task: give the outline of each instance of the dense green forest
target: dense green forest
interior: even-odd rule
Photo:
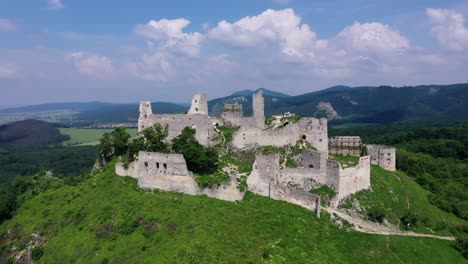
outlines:
[[[96,155],[96,146],[68,147],[57,147],[43,148],[21,149],[5,145],[0,147],[0,183],[9,181],[18,176],[23,176],[32,175],[41,170],[49,170],[53,172],[56,177],[66,178],[70,181],[76,181],[76,177],[90,172],[94,163]]]

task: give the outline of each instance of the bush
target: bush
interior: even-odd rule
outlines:
[[[208,174],[216,172],[218,168],[218,152],[214,149],[206,148],[199,143],[198,142],[195,137],[195,129],[190,128],[186,127],[179,136],[173,139],[173,145],[172,147],[175,152],[183,155],[186,160],[188,169],[194,173],[203,174]]]
[[[44,252],[42,248],[39,247],[37,248],[32,249],[31,256],[34,261],[37,261],[38,260],[43,256]]]
[[[415,214],[409,211],[404,215],[400,219],[402,223],[406,229],[410,229],[414,226],[416,225],[418,219],[417,218]]]
[[[383,208],[377,207],[373,207],[369,209],[368,213],[368,217],[371,221],[375,222],[382,223],[385,217],[385,212]]]

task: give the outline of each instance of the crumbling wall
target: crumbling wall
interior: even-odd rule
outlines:
[[[285,168],[280,170],[276,180],[276,183],[282,186],[287,186],[297,190],[301,190],[306,192],[312,189],[314,189],[326,184],[326,168]]]
[[[240,130],[233,134],[232,146],[239,149],[250,149],[261,146],[267,146],[269,145],[282,147],[288,145],[294,145],[297,141],[302,139],[308,142],[319,151],[328,156],[327,119],[305,118],[301,118],[297,123],[289,124],[281,128],[268,130],[264,129],[259,129],[253,126],[246,124],[241,126]]]
[[[253,103],[253,116],[256,122],[257,126],[257,128],[264,128],[265,124],[264,104],[264,99],[262,90],[259,90],[257,93],[252,95]]]
[[[150,127],[155,124],[158,123],[169,126],[169,134],[167,140],[169,141],[181,134],[182,130],[186,127],[194,128],[196,131],[195,137],[199,143],[205,146],[212,146],[216,144],[219,137],[218,133],[215,130],[213,124],[213,120],[206,115],[187,115],[179,114],[181,115],[167,114],[159,114],[155,115],[151,115],[147,120],[147,124],[146,127]]]
[[[342,155],[361,156],[362,147],[363,147],[362,141],[360,137],[358,136],[336,136],[338,137],[334,137],[330,138],[329,143],[329,154],[332,155]]]
[[[366,189],[370,187],[370,156],[364,156],[359,158],[358,164],[354,167],[343,169],[341,165],[338,161],[332,160],[327,160],[327,185],[334,189],[337,193],[337,198],[341,199],[353,193]]]
[[[274,182],[278,173],[280,168],[279,163],[280,155],[277,153],[269,155],[257,155],[255,161],[253,165],[253,170],[247,180],[248,189],[253,192],[261,195],[269,197],[270,195],[270,184]]]
[[[242,105],[240,104],[225,104],[223,110],[221,114],[221,118],[225,121],[226,124],[231,126],[233,127],[237,127],[242,125],[243,113]]]
[[[395,171],[396,169],[396,149],[392,147],[381,145],[367,145],[367,151],[371,158],[371,163],[377,165],[378,165],[383,168],[390,171]]]
[[[138,128],[138,132],[139,132],[149,127],[148,120],[149,117],[153,114],[152,111],[151,102],[147,101],[143,101],[141,102],[140,103],[139,111]]]
[[[192,100],[191,106],[187,114],[192,115],[197,114],[208,115],[208,106],[207,97],[205,93],[201,93],[195,95]]]
[[[115,169],[117,175],[122,176],[129,176],[137,179],[139,187],[147,189],[158,189],[166,191],[178,192],[193,195],[197,195],[204,194],[210,197],[230,201],[237,201],[242,199],[244,194],[238,188],[238,184],[234,177],[228,182],[222,183],[218,188],[210,189],[201,189],[197,184],[192,173],[188,169],[184,157],[179,154],[170,154],[140,151],[138,157],[138,161],[131,162],[127,170],[122,163],[117,163]]]
[[[298,191],[293,190],[284,186],[272,185],[271,188],[271,193],[270,198],[277,200],[286,201],[300,206],[310,210],[316,212],[318,218],[320,215],[320,196],[311,193]]]

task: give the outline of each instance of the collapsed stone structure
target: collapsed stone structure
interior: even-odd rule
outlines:
[[[242,111],[242,106],[237,104],[226,104],[220,117],[209,117],[208,112],[208,105],[205,93],[194,95],[190,109],[186,114],[153,114],[150,102],[141,102],[138,131],[148,128],[157,123],[168,125],[169,131],[168,141],[179,135],[186,126],[196,129],[196,138],[203,146],[212,147],[221,142],[221,135],[216,127],[221,126],[238,127],[229,146],[234,150],[255,151],[264,146],[274,146],[278,147],[295,146],[304,147],[301,152],[293,157],[298,166],[294,168],[287,168],[279,153],[267,154],[257,153],[252,172],[247,176],[247,189],[257,194],[294,203],[319,213],[320,209],[320,196],[309,191],[324,186],[328,186],[337,192],[332,204],[336,205],[341,200],[351,194],[370,187],[370,166],[371,162],[389,170],[395,170],[395,150],[386,146],[370,145],[366,149],[359,137],[335,137],[328,140],[327,119],[307,118],[291,119],[292,114],[276,117],[276,126],[266,127],[265,122],[263,93],[260,91],[253,95],[253,116],[245,117]],[[184,157],[179,154],[152,153],[140,151],[137,160],[133,162],[125,169],[121,163],[116,164],[116,174],[137,178],[140,188],[156,188],[167,191],[181,192],[193,195],[202,194],[229,201],[242,200],[244,192],[239,189],[239,175],[234,172],[230,174],[231,180],[213,189],[203,189],[198,186],[192,173],[188,170]],[[349,155],[359,157],[357,165],[349,167],[329,157],[329,155]]]

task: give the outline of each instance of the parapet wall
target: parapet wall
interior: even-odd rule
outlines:
[[[367,151],[371,158],[371,163],[377,165],[378,165],[383,168],[390,171],[395,171],[396,169],[396,149],[392,147],[381,145],[367,145]]]
[[[333,137],[329,139],[329,154],[332,155],[345,155],[358,156],[358,158],[361,154],[362,148],[363,146],[361,138],[358,136],[336,136],[338,137]]]

